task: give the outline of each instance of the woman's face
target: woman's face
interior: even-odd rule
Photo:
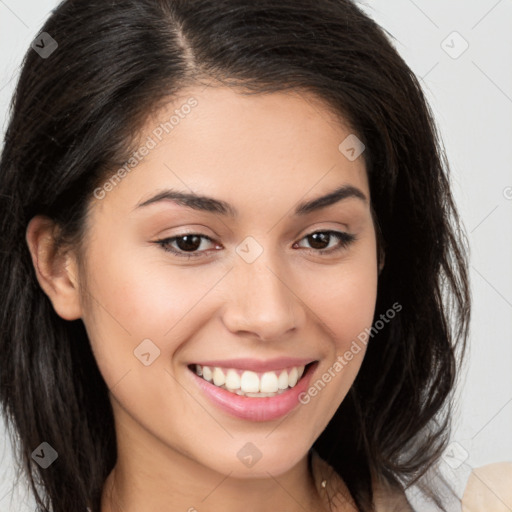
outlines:
[[[193,465],[240,477],[277,475],[289,469],[303,457],[330,420],[352,384],[363,360],[365,345],[352,343],[373,321],[378,276],[375,232],[370,209],[368,180],[357,140],[312,95],[283,93],[245,96],[228,87],[190,88],[147,123],[135,161],[95,193],[88,221],[81,312],[98,365],[110,390],[119,444],[131,448],[140,460],[152,460],[154,464],[175,456]],[[194,199],[151,199],[165,191],[199,197]],[[240,385],[247,393],[262,389],[272,395],[264,397],[240,396],[234,389]],[[331,199],[327,198],[341,187],[353,187]],[[305,365],[303,377],[294,382]]]

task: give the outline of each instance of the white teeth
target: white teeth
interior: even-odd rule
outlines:
[[[290,387],[294,387],[296,385],[298,378],[298,372],[296,367],[293,367],[290,371],[288,377],[288,383]]]
[[[209,367],[205,366],[202,369],[202,373],[202,377],[209,382],[211,382],[213,377],[212,371]],[[197,373],[197,369],[201,369],[200,365],[196,365],[196,373]],[[198,375],[201,375],[198,372]]]
[[[225,376],[221,368],[215,367],[213,371],[213,383],[217,386],[221,386],[226,383],[225,382]]]
[[[263,393],[272,393],[277,392],[279,388],[278,385],[278,378],[275,372],[265,372],[261,378],[259,390]]]
[[[259,375],[255,372],[247,370],[242,372],[235,369],[225,369],[218,367],[213,368],[206,366],[195,365],[195,373],[201,377],[217,386],[242,396],[257,397],[271,397],[295,386],[304,373],[305,366],[294,367],[276,372],[270,371]]]
[[[225,385],[227,389],[234,390],[240,389],[241,385],[241,379],[239,375],[235,370],[231,369],[230,368],[227,372]]]
[[[260,381],[257,374],[251,371],[244,371],[241,378],[241,390],[245,393],[256,393],[260,391],[259,387],[260,385]]]
[[[278,385],[279,389],[287,389],[288,387],[288,374],[286,370],[283,370],[280,374],[278,380]]]

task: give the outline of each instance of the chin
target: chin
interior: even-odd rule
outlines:
[[[276,438],[274,443],[268,439],[260,443],[258,442],[244,441],[235,443],[237,448],[226,450],[230,455],[214,460],[210,460],[206,464],[216,471],[222,474],[230,474],[230,477],[243,479],[258,478],[268,478],[269,474],[276,477],[285,473],[292,469],[301,459],[307,455],[310,446],[305,443],[303,447],[296,445],[290,450],[290,445],[281,439]],[[234,452],[234,457],[230,454]]]

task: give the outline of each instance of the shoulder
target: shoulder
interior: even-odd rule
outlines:
[[[501,462],[490,464],[473,469],[468,480],[462,499],[462,512],[486,512],[490,510],[494,512],[510,512],[512,509],[512,462]]]

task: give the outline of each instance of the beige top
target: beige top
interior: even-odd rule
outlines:
[[[473,469],[466,486],[462,499],[462,512],[512,512],[512,462],[499,462]]]

